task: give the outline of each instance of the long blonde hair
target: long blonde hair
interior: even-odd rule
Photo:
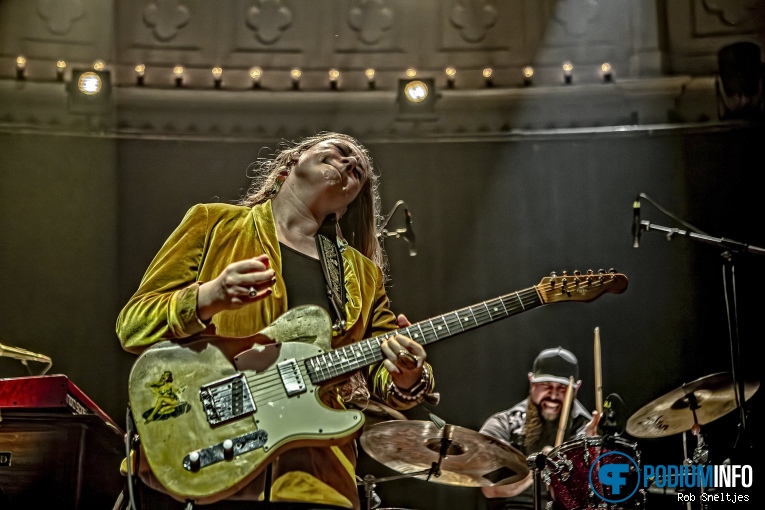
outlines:
[[[372,160],[366,148],[351,136],[332,132],[321,132],[316,135],[304,138],[297,142],[281,142],[277,147],[277,152],[270,157],[260,159],[251,166],[254,170],[250,187],[239,203],[251,207],[273,198],[279,191],[281,182],[286,174],[290,172],[302,154],[315,145],[327,140],[336,139],[349,144],[359,160],[360,164],[366,169],[366,181],[353,202],[349,204],[345,213],[339,222],[343,238],[353,247],[377,264],[386,276],[387,270],[386,258],[377,234],[382,220],[380,211],[379,182],[373,167]]]

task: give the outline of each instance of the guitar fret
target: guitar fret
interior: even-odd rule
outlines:
[[[515,293],[515,294],[518,299],[520,304],[524,311],[525,311],[525,307],[521,298],[518,292]]]
[[[499,302],[501,303],[506,315],[508,316],[510,315],[506,308],[502,298],[498,298]]]
[[[469,312],[470,311],[472,318],[473,316],[473,320],[475,323],[477,327],[478,323],[478,322],[473,311],[472,307],[468,307]]]

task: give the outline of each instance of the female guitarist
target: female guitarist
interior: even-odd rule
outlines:
[[[253,337],[298,305],[317,305],[325,309],[331,322],[330,347],[334,349],[409,325],[406,319],[391,312],[385,289],[385,260],[376,231],[380,221],[378,183],[368,151],[353,138],[339,133],[322,133],[282,147],[272,158],[260,162],[247,195],[237,204],[198,204],[191,208],[150,264],[138,288],[119,315],[116,331],[124,349],[142,355],[164,341],[181,346],[195,345],[207,337],[220,340]],[[226,465],[233,466],[247,455],[230,459],[233,450],[229,442],[226,460],[200,468],[200,456],[191,454],[185,468],[165,465],[170,456],[152,454],[151,447],[199,438],[199,424],[176,426],[200,409],[200,397],[188,388],[191,375],[207,368],[196,362],[193,370],[174,368],[171,356],[164,365],[148,371],[146,382],[130,389],[132,410],[145,451],[139,464],[141,508],[183,508],[185,504],[203,503],[205,508],[238,508],[280,510],[332,508],[359,510],[360,504],[355,475],[356,447],[353,439],[333,437],[326,444],[310,445],[286,442],[278,452],[252,469],[253,476],[232,475],[232,481],[226,480]],[[343,382],[321,390],[320,402],[331,408],[342,409],[346,401],[373,396],[398,411],[414,407],[435,385],[423,346],[404,335],[393,335],[380,344],[381,360],[359,371]],[[158,401],[152,383],[162,377],[173,382],[173,407]],[[190,476],[197,487],[219,483],[221,490],[211,489],[202,498],[174,485],[174,481]],[[323,430],[319,414],[302,416],[306,430]],[[257,414],[240,421],[257,423],[271,438],[286,427],[264,427]],[[201,464],[216,456],[218,445],[202,451]],[[132,396],[146,394],[146,408],[136,409]],[[268,405],[254,401],[258,413],[268,413]],[[152,443],[155,431],[167,434]],[[226,427],[211,424],[210,433]]]

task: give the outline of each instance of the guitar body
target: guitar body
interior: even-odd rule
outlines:
[[[141,355],[132,368],[129,384],[130,403],[147,462],[160,483],[181,501],[191,499],[203,504],[218,501],[237,491],[257,476],[275,455],[293,447],[342,444],[355,438],[364,424],[363,412],[352,410],[332,410],[320,401],[321,386],[314,386],[303,370],[302,388],[290,387],[289,368],[302,366],[300,360],[326,352],[331,336],[330,319],[320,307],[299,307],[286,313],[259,334],[249,339],[201,339],[182,344],[166,340],[154,345]],[[249,343],[252,347],[232,359],[230,353],[232,345]],[[287,370],[280,374],[279,365],[286,362]],[[194,451],[201,455],[197,461],[192,460]],[[277,343],[252,345],[252,341]]]

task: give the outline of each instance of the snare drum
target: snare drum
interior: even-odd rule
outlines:
[[[577,510],[593,508],[624,509],[645,509],[645,492],[639,488],[640,455],[636,444],[619,437],[610,436],[606,439],[599,437],[588,437],[580,438],[561,444],[548,454],[542,474],[542,480],[547,484],[554,510]],[[602,484],[598,473],[602,466],[616,463],[629,465],[629,471],[621,475],[626,483],[620,488],[620,493],[615,495],[613,484]],[[631,463],[626,457],[633,459],[635,463]]]

